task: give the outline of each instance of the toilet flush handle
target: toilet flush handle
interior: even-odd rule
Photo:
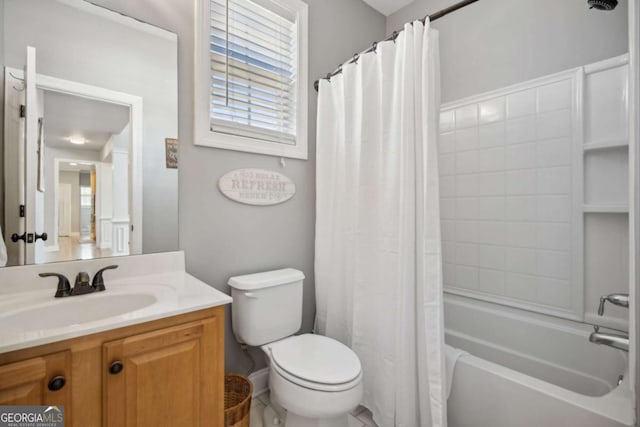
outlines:
[[[244,296],[248,297],[247,298],[255,299],[259,298],[253,293],[249,292],[244,292]]]

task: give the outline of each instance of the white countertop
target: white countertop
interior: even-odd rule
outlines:
[[[143,274],[112,280],[105,274],[106,291],[72,297],[54,298],[56,286],[55,281],[49,282],[50,286],[46,288],[29,289],[22,292],[3,293],[0,299],[0,353],[31,347],[141,323],[231,303],[232,298],[183,271],[174,271],[155,274]]]

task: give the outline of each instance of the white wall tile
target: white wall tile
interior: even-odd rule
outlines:
[[[480,268],[478,272],[478,290],[492,294],[500,295],[504,295],[505,291],[506,275],[504,271],[490,270]]]
[[[440,197],[442,198],[455,197],[456,193],[456,177],[452,175],[446,176],[441,177],[439,182],[440,186]]]
[[[455,271],[456,267],[455,264],[451,263],[444,263],[443,266],[443,284],[451,286],[455,286]]]
[[[472,197],[477,195],[479,191],[479,183],[478,176],[473,174],[468,175],[460,175],[456,176],[456,197]]]
[[[451,175],[455,174],[455,156],[454,152],[449,154],[441,154],[439,157],[439,175]]]
[[[537,119],[537,139],[546,139],[566,137],[570,135],[572,126],[571,119],[571,114],[570,110],[560,110],[551,112],[538,114]]]
[[[529,169],[527,170],[522,170],[510,171],[506,173],[506,195],[532,195],[536,194],[537,188],[537,171],[534,169]]]
[[[535,276],[509,272],[506,275],[505,294],[509,297],[525,301],[536,302],[537,298],[537,277]]]
[[[511,272],[527,274],[533,275],[537,274],[537,257],[536,250],[531,249],[513,248],[507,248],[506,253],[506,268]]]
[[[571,267],[571,259],[569,253],[563,252],[541,251],[539,250],[537,254],[538,264],[538,275],[560,279],[569,279]]]
[[[449,220],[441,220],[441,236],[444,241],[456,241],[456,232],[455,221]]]
[[[456,219],[456,199],[452,198],[446,198],[440,200],[440,209],[441,219]]]
[[[521,248],[535,248],[537,241],[537,224],[532,222],[508,222],[506,225],[506,244],[510,246]]]
[[[569,197],[565,196],[540,196],[537,198],[538,202],[538,220],[543,221],[566,222],[570,221],[570,216],[571,210]]]
[[[443,254],[446,284],[500,297],[564,308],[568,308],[572,258],[571,253],[572,231],[571,224],[573,140],[573,79],[566,80],[485,100],[460,107],[441,116],[441,136],[439,144],[441,157],[454,154],[453,159],[446,157],[441,185],[443,233]]]
[[[445,263],[455,263],[455,243],[449,241],[445,241],[442,243],[443,261]]]
[[[533,141],[536,140],[537,135],[536,130],[536,116],[527,116],[519,118],[506,120],[506,144],[515,144]]]
[[[538,194],[569,194],[571,191],[571,171],[569,167],[556,167],[552,168],[538,169],[537,184],[537,190]]]
[[[506,248],[501,246],[485,245],[479,245],[478,250],[478,265],[481,267],[500,270],[504,270],[506,266]]]
[[[438,145],[439,149],[439,153],[442,154],[450,153],[455,151],[455,132],[446,132],[448,133],[443,133],[439,135]]]
[[[485,173],[477,175],[478,190],[477,195],[482,196],[500,196],[505,194],[505,172],[499,172],[497,173]]]
[[[476,149],[478,146],[478,127],[472,127],[470,128],[461,129],[455,131],[455,147],[456,151],[464,151]]]
[[[559,251],[566,251],[570,250],[571,242],[571,228],[569,223],[538,223],[537,228],[538,228],[537,235],[537,247],[541,249],[547,249]]]
[[[527,115],[536,114],[536,89],[527,89],[529,90],[520,91],[507,96],[507,118],[514,118]]]
[[[509,221],[536,221],[537,217],[537,201],[535,196],[513,196],[506,198],[506,219]]]
[[[478,168],[478,152],[475,150],[469,151],[459,152],[455,154],[455,173],[460,174],[464,174],[473,173],[477,172]]]
[[[455,206],[456,218],[464,220],[466,219],[470,220],[474,220],[478,219],[478,198],[457,198]]]
[[[537,166],[542,167],[548,167],[570,165],[571,163],[571,140],[568,138],[563,138],[561,139],[557,139],[538,142],[537,157]]]
[[[500,221],[505,220],[505,197],[482,197],[478,199],[478,219],[483,220],[491,220]]]
[[[495,148],[479,150],[478,153],[478,172],[493,172],[500,171],[504,170],[505,166],[505,147],[497,147]]]
[[[571,80],[567,79],[559,82],[544,86],[538,88],[538,112],[545,112],[563,109],[569,109],[571,106],[572,87]]]
[[[474,221],[456,221],[455,228],[455,233],[456,241],[462,243],[476,243],[478,239],[479,224]]]
[[[478,244],[457,243],[456,246],[456,262],[458,265],[477,266],[478,264]]]
[[[505,120],[505,97],[499,97],[482,102],[479,105],[479,124],[485,124]]]
[[[440,132],[447,132],[455,130],[455,113],[452,109],[448,111],[444,111],[440,113]]]
[[[478,123],[478,113],[477,104],[466,105],[455,110],[455,119],[456,129],[461,129],[463,128],[476,126]]]
[[[477,289],[478,283],[478,267],[473,267],[463,266],[457,265],[455,272],[455,280],[456,286],[463,288],[473,289]]]
[[[510,145],[505,148],[505,163],[506,169],[528,169],[536,167],[536,163],[537,147],[535,142],[523,144]]]
[[[506,140],[506,136],[505,125],[504,121],[500,121],[495,123],[483,125],[478,128],[478,147],[483,148],[487,147],[500,146],[504,145]]]
[[[537,292],[537,299],[539,303],[558,307],[568,307],[571,305],[570,296],[570,286],[569,281],[538,277]]]
[[[505,227],[505,223],[500,221],[485,221],[480,223],[477,232],[477,242],[482,244],[495,245],[501,245],[505,244],[505,235],[506,231]]]

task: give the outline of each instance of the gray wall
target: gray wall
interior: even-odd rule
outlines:
[[[628,52],[627,27],[627,1],[623,0],[613,12],[601,12],[588,9],[586,0],[483,0],[434,22],[434,28],[440,29],[440,44],[442,87],[442,101],[447,102],[619,55]],[[402,27],[404,23],[437,11],[452,4],[454,0],[417,0],[387,18],[387,33]]]
[[[71,184],[71,233],[79,233],[80,227],[80,219],[79,221],[80,213],[80,174],[76,171],[60,171],[59,184]]]
[[[310,81],[309,131],[309,161],[287,160],[287,168],[280,170],[279,158],[193,146],[193,33],[194,17],[193,0],[98,0],[102,5],[177,33],[179,37],[179,156],[179,189],[180,247],[186,252],[188,272],[223,291],[228,291],[227,280],[234,275],[283,267],[294,267],[302,270],[307,277],[305,281],[303,331],[312,329],[314,314],[314,280],[313,262],[315,207],[315,121],[317,96]],[[359,0],[305,0],[309,5],[310,27],[310,76],[313,80],[333,70],[336,66],[384,35],[384,17]],[[262,167],[282,171],[296,182],[297,193],[293,199],[284,204],[271,207],[250,207],[231,202],[220,194],[216,188],[217,179],[226,172],[238,167]],[[246,372],[248,361],[233,338],[228,320],[227,322],[226,357],[227,371]],[[253,350],[260,367],[265,365],[261,352]]]

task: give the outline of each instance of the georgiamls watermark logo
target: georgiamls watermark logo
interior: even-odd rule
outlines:
[[[0,406],[0,427],[64,427],[64,406]]]

